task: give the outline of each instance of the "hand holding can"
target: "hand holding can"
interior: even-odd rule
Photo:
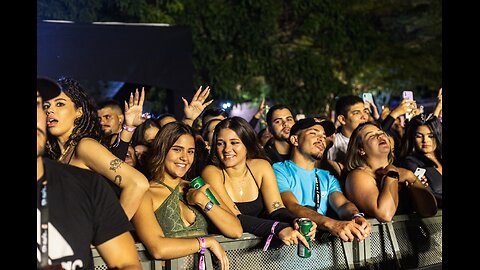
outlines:
[[[190,186],[193,188],[198,189],[205,185],[205,183],[203,179],[199,176],[190,181]],[[221,205],[220,204],[208,187],[205,192],[206,195],[214,204],[219,205]]]

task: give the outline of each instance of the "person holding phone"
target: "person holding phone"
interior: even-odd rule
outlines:
[[[425,176],[429,188],[435,196],[439,207],[442,208],[442,125],[439,119],[431,113],[430,115],[422,114],[412,118],[412,120],[407,124],[400,156],[401,165],[413,172],[418,168],[422,168],[426,169]]]
[[[395,214],[408,213],[415,211],[421,216],[426,217],[435,215],[437,211],[436,201],[433,195],[419,180],[412,171],[393,165],[393,157],[391,145],[386,133],[377,124],[366,122],[358,126],[353,132],[348,145],[346,163],[345,167],[347,175],[345,186],[346,196],[351,201],[362,211],[369,216],[374,217],[383,222],[390,222]]]

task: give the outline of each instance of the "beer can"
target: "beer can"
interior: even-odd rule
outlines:
[[[311,244],[310,236],[306,236],[310,231],[310,230],[313,225],[312,221],[308,218],[301,218],[297,220],[297,222],[299,226],[299,232],[304,236],[308,243],[309,247],[309,248],[305,247],[302,243],[299,242],[297,252],[298,256],[304,258],[309,258],[311,255]]]
[[[190,182],[190,186],[195,189],[198,189],[205,185],[204,179],[199,176],[197,176]],[[207,188],[205,191],[206,195],[214,204],[219,205],[220,205],[218,201],[210,190],[210,189]]]

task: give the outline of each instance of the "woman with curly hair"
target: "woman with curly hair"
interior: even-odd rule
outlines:
[[[61,95],[44,102],[43,107],[47,115],[48,138],[46,148],[46,155],[63,163],[94,171],[107,178],[109,183],[115,183],[116,192],[119,196],[122,207],[130,220],[132,218],[140,204],[143,196],[148,188],[148,182],[144,175],[111,153],[100,140],[103,136],[98,118],[96,105],[92,98],[87,94],[78,81],[63,77],[57,80],[62,89]],[[128,106],[132,106],[139,100],[133,100]]]

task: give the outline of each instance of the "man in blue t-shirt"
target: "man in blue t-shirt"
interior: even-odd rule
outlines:
[[[282,162],[278,162],[273,165],[282,199],[286,207],[298,217],[307,217],[317,223],[318,229],[324,229],[346,241],[352,241],[356,238],[363,240],[368,236],[372,227],[359,211],[356,206],[343,195],[338,180],[327,171],[315,167],[315,162],[322,158],[326,145],[326,138],[323,126],[313,118],[305,118],[295,123],[291,129],[289,139],[292,146],[291,158]],[[332,207],[341,220],[337,220],[326,216],[328,206]]]

